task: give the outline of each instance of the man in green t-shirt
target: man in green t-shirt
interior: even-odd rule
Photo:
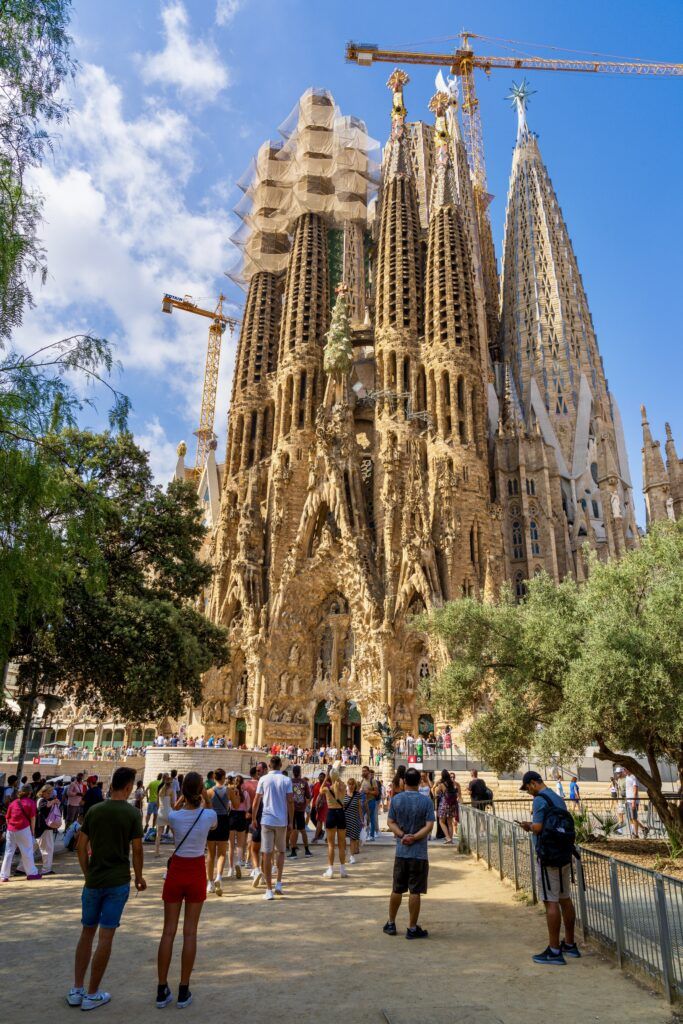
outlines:
[[[145,794],[148,800],[145,824],[145,831],[149,826],[151,820],[152,827],[156,827],[158,812],[158,794],[161,784],[163,776],[159,773],[156,780],[151,781],[145,790]]]
[[[99,988],[109,960],[114,935],[130,892],[130,855],[131,845],[136,889],[142,891],[147,888],[143,875],[142,823],[138,810],[128,802],[136,777],[134,769],[120,767],[114,772],[111,783],[111,798],[90,808],[85,816],[78,840],[77,854],[85,879],[82,895],[82,932],[76,948],[74,983],[67,996],[67,1002],[84,1010],[94,1009],[109,1002],[112,996]],[[99,926],[98,948],[92,956],[93,941]],[[85,988],[85,976],[92,957],[89,986]]]

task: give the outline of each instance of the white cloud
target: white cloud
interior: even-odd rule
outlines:
[[[190,207],[187,187],[201,157],[194,123],[181,112],[151,98],[138,116],[125,117],[122,91],[101,67],[85,64],[79,73],[70,121],[55,162],[36,171],[34,182],[45,198],[43,236],[48,255],[49,279],[45,287],[35,286],[37,307],[28,312],[16,343],[27,349],[36,338],[55,338],[88,328],[111,339],[127,373],[117,383],[125,392],[137,371],[152,377],[168,388],[167,414],[175,413],[193,426],[198,420],[206,347],[208,321],[182,312],[163,317],[160,308],[163,291],[216,299],[223,271],[235,258],[224,195],[212,194],[206,205],[199,196]],[[224,431],[235,343],[225,335],[216,429]]]
[[[229,69],[224,65],[216,48],[205,37],[193,41],[188,30],[189,22],[187,11],[181,0],[173,0],[162,11],[165,40],[164,49],[158,53],[145,55],[142,60],[141,69],[143,80],[148,84],[154,83],[175,87],[184,95],[198,101],[211,102],[231,83]],[[228,7],[235,5],[236,0],[228,0]]]
[[[165,485],[172,479],[177,460],[176,445],[168,439],[164,428],[158,418],[154,416],[144,424],[142,432],[136,432],[136,441],[140,447],[149,452],[150,458],[150,465],[156,482]]]
[[[217,0],[216,7],[216,21],[218,25],[224,26],[230,23],[236,15],[244,6],[245,0]]]

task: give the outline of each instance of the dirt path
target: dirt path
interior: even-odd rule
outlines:
[[[560,968],[535,968],[529,956],[545,946],[544,922],[540,910],[515,903],[511,892],[481,866],[442,847],[433,848],[429,896],[425,899],[422,924],[430,929],[430,939],[418,943],[382,935],[393,854],[390,847],[377,845],[364,854],[349,880],[323,880],[324,852],[317,847],[315,859],[286,862],[286,896],[268,904],[246,879],[226,885],[237,896],[211,899],[205,906],[200,927],[200,948],[192,985],[195,1001],[186,1014],[201,1021],[261,1024],[287,1020],[331,1024],[528,1024],[664,1024],[672,1019],[664,1000],[631,981],[598,954],[587,949],[584,959]],[[80,879],[74,858],[64,855],[55,864],[61,875],[35,884],[14,880],[0,890],[2,1016],[4,1020],[33,1024],[73,1022],[76,1013],[61,1000],[71,981],[72,952],[79,930]],[[159,1013],[154,1007],[156,947],[161,924],[161,866],[148,854],[148,892],[129,900],[106,978],[113,1002],[99,1011],[96,1020],[136,1023]],[[179,948],[177,944],[172,977],[176,987]]]

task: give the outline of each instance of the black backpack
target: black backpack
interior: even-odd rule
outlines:
[[[574,820],[566,807],[557,805],[544,791],[536,794],[544,799],[548,806],[542,822],[542,830],[538,836],[537,847],[537,856],[542,867],[562,867],[572,863],[572,857],[576,855],[575,844],[575,829]]]

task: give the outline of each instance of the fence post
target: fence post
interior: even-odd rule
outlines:
[[[499,876],[502,881],[504,877],[503,839],[503,835],[500,820],[497,823],[498,851],[499,857]]]
[[[491,867],[491,842],[490,825],[491,815],[485,814],[486,824],[486,838],[487,860],[487,865],[490,870]]]
[[[615,925],[615,936],[617,955],[619,966],[623,968],[624,958],[624,938],[622,908],[618,875],[618,870],[616,861],[610,857],[609,872],[610,870],[610,885],[613,914]]]
[[[474,821],[475,832],[476,850],[476,856],[477,862],[480,858],[480,820],[478,812],[474,811],[473,813]]]
[[[513,825],[511,828],[513,860],[513,870],[515,890],[519,891],[519,872],[517,846],[517,828]]]
[[[659,872],[654,875],[657,914],[659,927],[662,972],[662,979],[665,993],[669,1002],[673,1004],[675,992],[675,984],[672,959],[672,949],[663,878]]]
[[[536,868],[536,856],[535,845],[533,835],[529,832],[528,837],[529,851],[532,892],[532,900],[535,905],[538,902]]]
[[[581,923],[584,940],[587,940],[589,935],[589,928],[587,914],[587,905],[585,883],[585,879],[582,860],[577,858],[576,863],[577,887],[577,891]]]

